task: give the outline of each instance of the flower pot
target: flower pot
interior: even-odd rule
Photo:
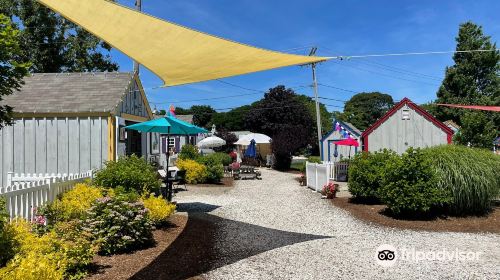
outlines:
[[[335,194],[333,193],[331,194],[326,194],[326,198],[329,199],[333,199],[335,196]]]

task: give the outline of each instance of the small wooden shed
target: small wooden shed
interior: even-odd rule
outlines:
[[[321,139],[321,151],[322,161],[337,161],[341,159],[346,158],[352,157],[360,150],[361,146],[361,131],[351,124],[347,122],[343,122],[339,120],[333,119],[333,129],[328,133]],[[335,145],[335,142],[350,137],[358,141],[359,147],[355,147],[341,146]]]
[[[374,152],[383,149],[387,149],[392,150],[400,154],[406,151],[409,147],[420,148],[452,143],[453,131],[447,126],[422,108],[417,105],[408,98],[405,98],[392,108],[381,118],[370,127],[362,133],[364,151]]]
[[[14,107],[15,125],[0,129],[0,185],[5,186],[8,172],[31,174],[62,174],[79,173],[102,167],[105,161],[114,160],[120,156],[134,154],[147,157],[151,154],[151,140],[149,135],[133,131],[125,131],[124,126],[148,120],[153,116],[139,78],[131,73],[64,73],[62,74],[34,74],[25,78],[25,84],[20,91],[10,96],[5,97],[2,103]]]

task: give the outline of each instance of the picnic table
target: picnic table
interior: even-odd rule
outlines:
[[[233,175],[234,179],[238,180],[241,179],[256,179],[261,180],[261,172],[256,168],[252,166],[241,166],[239,169],[233,170]]]

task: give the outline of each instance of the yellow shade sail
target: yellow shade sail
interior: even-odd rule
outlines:
[[[287,66],[324,61],[329,58],[294,55],[271,51],[250,46],[220,38],[174,24],[111,2],[103,0],[37,0],[41,3],[100,38],[115,48],[137,61],[160,77],[167,86],[179,85],[217,79]]]

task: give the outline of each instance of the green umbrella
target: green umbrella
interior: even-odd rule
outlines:
[[[168,195],[167,199],[171,201],[172,195],[172,191],[171,184],[172,182],[168,180],[169,170],[168,161],[169,163],[169,143],[170,135],[196,135],[200,133],[209,133],[206,129],[196,126],[178,119],[172,116],[168,115],[168,116],[153,120],[135,124],[133,125],[127,126],[124,128],[135,130],[142,132],[147,132],[162,133],[167,134],[168,139],[167,142],[167,168],[166,166],[167,179]]]

